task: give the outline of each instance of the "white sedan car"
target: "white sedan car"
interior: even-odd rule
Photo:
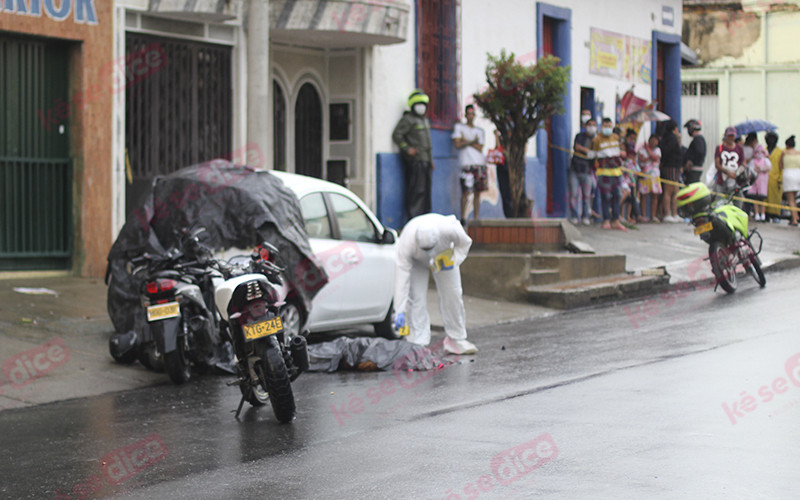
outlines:
[[[337,184],[311,177],[277,171],[272,171],[300,200],[302,214],[312,250],[328,274],[329,282],[320,289],[313,300],[310,314],[300,306],[300,301],[293,300],[291,294],[287,297],[283,317],[288,330],[298,334],[303,326],[313,332],[341,329],[366,324],[373,324],[377,335],[388,338],[396,338],[392,326],[393,309],[392,305],[395,279],[396,232],[383,226],[372,212],[354,193]]]

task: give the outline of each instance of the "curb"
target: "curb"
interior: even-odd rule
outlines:
[[[651,282],[652,286],[646,288],[640,287],[633,290],[622,286],[617,287],[617,295],[609,302],[627,302],[646,298],[654,294],[665,293],[683,293],[689,290],[695,291],[708,288],[707,280],[687,280],[673,283]],[[800,268],[800,255],[778,259],[770,264],[763,267],[764,273],[780,272]],[[570,309],[549,308],[552,315],[595,307],[602,304],[593,303]],[[501,322],[503,323],[529,320],[539,317],[528,314]],[[431,331],[444,332],[444,328],[442,324],[431,323]],[[473,326],[470,328],[483,328],[501,324],[496,321]]]
[[[776,272],[795,269],[800,267],[800,256],[794,256],[776,260],[771,264],[763,267],[762,270],[765,272]]]

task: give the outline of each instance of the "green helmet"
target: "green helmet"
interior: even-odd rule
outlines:
[[[419,103],[423,103],[427,105],[429,101],[429,97],[420,89],[415,89],[410,95],[408,101],[408,105],[411,109],[415,104]]]
[[[701,182],[696,182],[688,185],[677,192],[677,202],[678,214],[683,217],[690,217],[698,213],[707,211],[711,203],[711,193],[707,186]]]

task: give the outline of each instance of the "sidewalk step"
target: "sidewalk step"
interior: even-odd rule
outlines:
[[[532,268],[537,269],[551,269],[560,270],[560,281],[569,281],[621,274],[626,272],[626,256],[613,254],[576,254],[563,252],[555,253],[533,254],[532,259]]]
[[[528,286],[526,289],[528,301],[542,306],[560,309],[569,309],[587,306],[644,295],[662,287],[666,287],[669,282],[669,275],[655,276],[642,276],[624,273],[615,275],[536,286]]]
[[[529,273],[529,280],[528,284],[531,286],[547,285],[556,283],[560,281],[560,271],[557,269],[532,269]]]

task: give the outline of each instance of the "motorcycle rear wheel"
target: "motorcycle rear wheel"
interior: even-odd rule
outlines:
[[[735,269],[735,253],[731,251],[728,247],[717,241],[712,241],[709,247],[709,258],[711,263],[712,271],[719,285],[728,293],[734,293],[737,287],[737,281]]]
[[[157,348],[153,342],[149,345],[142,346],[139,353],[139,362],[144,366],[149,369],[160,373],[164,371],[164,362],[163,357],[157,350]]]
[[[174,351],[164,354],[164,367],[170,379],[174,384],[179,385],[186,383],[191,379],[191,365],[189,359],[187,346],[185,337],[179,337]]]
[[[239,386],[241,392],[245,400],[253,406],[256,407],[260,407],[265,405],[269,399],[269,393],[259,385],[250,385],[249,382],[242,382]]]
[[[296,412],[296,407],[292,389],[288,373],[280,347],[274,339],[270,339],[270,341],[265,349],[262,357],[263,375],[266,388],[273,411],[277,419],[283,423],[288,423],[294,419]]]

